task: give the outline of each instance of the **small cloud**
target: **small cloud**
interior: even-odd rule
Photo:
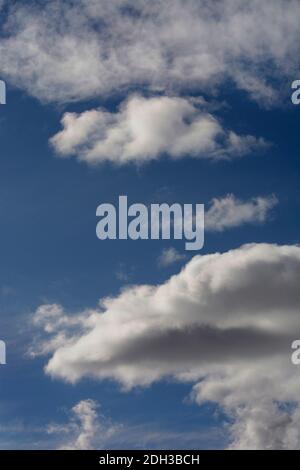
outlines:
[[[220,232],[226,229],[232,228],[246,224],[257,223],[261,223],[267,220],[271,210],[277,205],[278,199],[273,195],[265,197],[259,197],[253,198],[247,201],[243,201],[237,198],[234,195],[230,194],[220,199],[215,198],[212,200],[209,208],[205,215],[205,229],[209,231],[215,231]]]
[[[158,265],[161,266],[165,267],[186,259],[186,255],[179,253],[175,248],[171,247],[170,248],[164,249],[158,259]]]
[[[63,157],[75,155],[80,161],[84,161],[90,164],[99,164],[105,161],[110,161],[121,166],[130,162],[141,163],[157,159],[167,154],[172,159],[191,157],[216,160],[225,159],[231,159],[257,151],[265,150],[267,144],[263,139],[248,135],[238,135],[234,132],[225,130],[217,118],[207,111],[205,103],[202,99],[162,96],[147,98],[137,94],[131,96],[124,102],[120,106],[116,112],[109,112],[103,109],[94,109],[80,113],[65,113],[61,121],[63,129],[50,139],[50,143],[58,154]]]
[[[118,426],[114,426],[109,423],[105,417],[100,415],[99,411],[100,407],[98,403],[90,399],[88,399],[79,401],[71,410],[69,422],[62,424],[52,423],[47,428],[47,434],[58,435],[68,435],[69,439],[66,443],[59,446],[59,449],[70,450],[83,450],[100,449],[104,447],[108,439],[118,430]]]
[[[118,280],[124,282],[129,282],[132,278],[134,269],[131,267],[126,266],[124,263],[120,263],[116,271],[115,275]]]

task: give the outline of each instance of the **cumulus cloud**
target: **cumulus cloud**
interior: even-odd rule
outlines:
[[[249,223],[262,222],[266,221],[271,211],[278,202],[277,198],[273,195],[264,197],[257,197],[247,201],[243,201],[237,198],[234,195],[230,194],[222,198],[215,198],[213,199],[205,216],[205,228],[209,231],[222,231],[226,229],[235,227]]]
[[[0,72],[13,83],[42,100],[60,102],[85,99],[117,92],[138,86],[162,90],[192,89],[214,91],[229,79],[260,103],[269,105],[277,102],[281,84],[298,69],[300,27],[299,23],[300,5],[296,0],[275,0],[271,2],[256,0],[247,3],[242,0],[224,0],[220,2],[212,2],[208,0],[156,0],[149,2],[145,0],[80,0],[74,2],[56,0],[44,3],[13,4],[2,28],[0,43]]]
[[[299,449],[300,435],[300,413],[298,408],[291,413],[271,400],[261,400],[256,404],[254,403],[249,406],[243,406],[238,408],[234,414],[236,421],[231,430],[232,442],[229,449],[243,449],[247,450],[256,449],[263,449],[267,450],[278,449]]]
[[[118,111],[114,113],[99,109],[95,109],[81,113],[65,113],[62,119],[63,129],[51,138],[50,142],[58,153],[62,156],[76,155],[79,159],[91,164],[101,163],[106,160],[119,164],[124,164],[131,161],[140,162],[156,159],[165,154],[175,159],[187,156],[214,159],[231,158],[244,155],[252,151],[265,149],[268,144],[262,138],[258,139],[250,135],[240,136],[233,132],[225,130],[217,119],[205,110],[204,100],[162,96],[147,98],[137,95],[133,95],[121,105]]]
[[[223,372],[219,369],[216,373],[193,387],[192,397],[200,404],[215,400],[225,410],[232,422],[229,432],[229,448],[246,450],[259,449],[269,450],[300,449],[300,413],[299,400],[296,395],[299,391],[299,379],[297,375],[297,370],[292,371],[288,360],[267,361],[263,364],[248,364],[244,367],[227,367]]]
[[[299,448],[299,403],[300,381],[296,368],[290,363],[291,343],[299,329],[299,315],[300,299],[299,286],[300,264],[300,247],[265,244],[251,244],[226,252],[193,257],[181,272],[159,286],[142,285],[125,289],[117,297],[102,299],[99,308],[74,316],[85,324],[81,334],[72,334],[66,323],[54,326],[42,341],[51,345],[51,338],[59,336],[63,329],[64,341],[55,345],[45,371],[50,375],[73,383],[87,376],[99,379],[115,379],[126,389],[139,385],[145,386],[169,376],[194,383],[191,396],[199,403],[210,401],[218,403],[233,420],[234,424],[230,429],[231,445],[237,448],[246,444],[250,448]],[[254,417],[260,413],[269,417],[265,429]],[[43,327],[42,315],[39,310],[40,326]],[[45,327],[49,322],[49,313],[44,321]],[[268,424],[278,431],[271,433]],[[73,327],[74,317],[70,314],[70,321]]]

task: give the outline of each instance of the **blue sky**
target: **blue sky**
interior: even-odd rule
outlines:
[[[201,399],[196,397],[197,384],[210,375],[209,366],[198,369],[197,358],[187,359],[186,369],[175,370],[166,352],[165,368],[152,378],[151,364],[137,358],[126,363],[131,385],[115,364],[122,361],[122,348],[131,347],[131,337],[114,346],[120,351],[108,372],[96,364],[94,372],[80,370],[61,353],[64,341],[40,356],[39,352],[51,341],[44,330],[48,317],[35,326],[33,317],[40,306],[59,304],[68,317],[61,332],[54,329],[54,335],[65,334],[74,346],[69,354],[77,358],[76,339],[68,329],[73,317],[81,317],[77,335],[84,337],[86,333],[82,325],[92,312],[97,313],[99,299],[110,297],[115,303],[126,287],[130,293],[133,285],[159,286],[164,284],[198,253],[184,252],[184,241],[101,241],[96,238],[96,207],[103,202],[117,203],[119,195],[126,194],[130,203],[204,203],[208,210],[214,198],[221,200],[232,194],[242,205],[250,202],[250,215],[240,217],[233,227],[228,221],[223,231],[207,230],[201,256],[231,251],[242,257],[241,245],[252,243],[258,249],[268,243],[278,258],[272,268],[265,252],[253,253],[254,261],[242,258],[243,273],[251,272],[256,262],[258,279],[266,264],[269,270],[265,296],[277,288],[277,275],[287,273],[280,283],[281,298],[286,299],[280,307],[290,329],[286,332],[273,307],[249,281],[249,287],[227,287],[240,302],[240,319],[250,310],[253,320],[233,320],[232,328],[259,328],[265,333],[263,320],[270,321],[281,335],[296,335],[298,297],[295,284],[300,271],[298,256],[300,204],[298,134],[300,110],[290,102],[290,83],[297,78],[297,65],[289,57],[290,47],[299,37],[300,29],[292,24],[292,13],[282,16],[282,2],[276,0],[272,11],[279,23],[279,31],[290,23],[289,38],[258,35],[257,44],[250,29],[250,52],[242,50],[209,79],[197,76],[198,65],[191,73],[195,78],[192,85],[184,74],[179,81],[165,71],[154,84],[124,68],[125,82],[112,73],[111,86],[77,79],[74,62],[67,63],[64,77],[60,70],[63,53],[68,54],[64,35],[80,41],[76,26],[76,7],[64,13],[70,22],[65,31],[56,25],[54,7],[69,2],[47,2],[46,19],[41,17],[37,2],[15,2],[15,11],[4,4],[3,23],[7,25],[0,38],[0,77],[7,82],[7,105],[0,107],[1,169],[0,173],[1,259],[0,299],[1,337],[7,343],[7,365],[0,368],[0,448],[112,447],[133,448],[224,448],[234,441],[234,446],[267,447],[297,447],[300,441],[288,443],[285,428],[275,444],[269,436],[250,442],[246,434],[239,443],[235,433],[239,410],[248,411],[239,419],[242,430],[246,421],[252,419],[254,397],[250,394],[249,401],[232,394],[232,399],[210,397],[202,390]],[[80,160],[93,139],[104,146],[101,136],[88,135],[80,148],[74,146],[71,158],[61,158],[59,146],[50,145],[49,140],[63,130],[62,117],[65,113],[80,113],[102,109],[128,124],[121,111],[134,94],[147,100],[178,97],[191,105],[195,97],[205,97],[205,107],[194,105],[198,116],[213,115],[225,133],[232,129],[237,135],[261,137],[269,144],[263,149],[249,149],[242,155],[219,160],[197,153],[197,148],[175,159],[165,150],[141,163],[137,157],[124,164],[98,157],[95,166]],[[276,385],[274,393],[261,387],[260,369],[256,371],[246,352],[244,370],[252,370],[250,385],[257,388],[263,409],[270,417],[270,422],[263,423],[263,429],[273,429],[281,411],[273,409],[274,401],[295,402],[300,384],[296,382],[297,368],[291,367],[289,376],[272,375],[269,354],[257,360]],[[274,93],[244,88],[226,74],[227,69],[238,78],[242,59],[247,73],[254,73],[259,83],[266,83]],[[106,41],[97,32],[102,13],[95,10],[87,15],[81,41]],[[172,247],[184,258],[163,267],[158,261],[163,251]],[[233,352],[221,369],[228,370],[224,383],[241,374],[232,358]],[[107,11],[103,20],[112,17],[111,34],[117,36],[123,14]],[[253,198],[277,198],[263,214],[256,210]],[[25,52],[19,49],[27,27],[37,25],[40,36],[28,36]],[[227,25],[234,2],[222,2],[230,10],[226,15],[220,12],[219,24]],[[280,371],[289,359],[290,344],[287,340],[280,361]],[[57,352],[62,355],[49,374],[43,369]],[[92,78],[97,68],[92,60],[81,66]],[[218,358],[208,358],[214,376],[220,374]],[[222,254],[211,275],[217,280],[218,271],[223,269]],[[177,315],[188,316],[189,308],[183,299]],[[185,9],[187,22],[195,4],[189,1]],[[260,11],[251,8],[246,14],[251,22]],[[291,426],[299,432],[299,420],[294,412]],[[125,309],[129,316],[135,307],[125,298]],[[284,244],[296,251],[282,255],[279,251]],[[117,307],[105,306],[106,314],[114,317]],[[56,57],[55,41],[60,41],[62,57]],[[229,265],[227,282],[238,275]],[[286,395],[280,390],[280,380],[287,380]],[[104,440],[97,442],[95,435],[104,428]],[[254,309],[248,305],[248,297],[258,299]],[[76,383],[70,383],[73,367],[78,375]],[[290,2],[295,14],[300,14],[298,3]],[[265,58],[257,57],[259,46],[264,47]],[[204,303],[194,300],[201,316]],[[218,62],[214,46],[207,52]],[[116,315],[115,332],[123,328]],[[140,15],[147,9],[143,2],[139,2]],[[204,315],[199,325],[211,324]],[[43,42],[50,33],[48,50]],[[50,61],[43,63],[45,49]],[[145,323],[152,314],[145,310]],[[228,328],[221,320],[216,327]],[[111,54],[110,45],[105,43],[107,54]],[[202,11],[198,11],[200,32]],[[226,211],[221,214],[225,221],[229,216]],[[164,301],[173,301],[171,292]],[[263,12],[269,2],[261,2]],[[110,124],[105,124],[105,132],[110,132]],[[255,341],[245,348],[255,349]],[[176,2],[178,10],[184,8],[180,2]],[[157,332],[166,327],[159,323]],[[34,57],[29,50],[35,45]],[[276,56],[280,43],[283,49]],[[34,357],[27,354],[34,349]]]

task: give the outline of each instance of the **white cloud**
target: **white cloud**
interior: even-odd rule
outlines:
[[[192,89],[214,91],[229,79],[260,103],[272,104],[277,101],[281,84],[298,69],[298,46],[300,34],[299,16],[300,12],[299,2],[292,0],[275,0],[271,2],[256,0],[247,3],[242,0],[224,0],[220,2],[205,0],[155,0],[150,2],[146,0],[79,0],[75,2],[54,0],[42,5],[31,5],[17,4],[12,6],[0,42],[0,73],[13,83],[42,100],[58,102],[90,98],[117,92],[137,86],[170,91],[182,89]]]
[[[186,259],[186,255],[179,253],[175,248],[171,247],[170,248],[164,249],[158,259],[158,264],[163,267],[171,265],[175,263],[183,260]]]
[[[257,197],[247,201],[238,200],[234,195],[230,194],[223,198],[214,198],[205,216],[205,228],[209,231],[222,231],[226,229],[236,227],[247,223],[264,222],[268,219],[270,211],[279,202],[275,196]]]
[[[147,98],[137,95],[132,95],[114,114],[101,109],[86,111],[80,114],[74,113],[65,113],[62,119],[63,130],[49,140],[57,152],[62,156],[76,155],[78,159],[93,164],[100,163],[106,160],[119,164],[131,162],[141,162],[156,159],[165,154],[174,159],[181,158],[186,156],[215,159],[230,158],[247,154],[254,150],[265,149],[268,144],[261,138],[257,139],[252,136],[240,136],[231,131],[227,131],[223,128],[218,120],[205,110],[204,100],[199,99],[195,100],[184,98],[163,96],[159,97]]]
[[[126,388],[149,384],[168,376],[195,383],[192,396],[199,403],[210,401],[217,402],[234,420],[234,425],[231,429],[233,446],[263,447],[300,448],[298,411],[299,405],[300,380],[297,368],[291,364],[291,342],[299,333],[299,315],[300,299],[299,286],[300,264],[300,247],[263,244],[250,244],[228,252],[194,257],[180,273],[159,286],[144,285],[128,288],[115,298],[103,299],[98,309],[83,312],[80,321],[86,323],[81,335],[64,334],[68,339],[53,347],[53,353],[46,367],[46,372],[52,376],[71,382],[75,382],[86,376],[102,379],[113,379],[119,382]],[[255,411],[261,409],[261,413],[269,416],[270,425],[285,428],[280,439],[280,432],[271,433],[266,428],[262,436],[263,424],[255,426]],[[54,323],[54,332],[48,336],[61,334],[61,329]],[[295,407],[284,409],[282,403],[294,403]],[[75,322],[70,315],[71,326]],[[67,324],[62,329],[68,331]]]
[[[267,221],[270,217],[271,212],[278,202],[277,198],[273,195],[263,197],[263,196],[256,197],[248,200],[242,200],[231,194],[221,198],[213,198],[207,206],[205,213],[205,231],[210,232],[219,232],[249,224],[262,223]],[[164,264],[171,264],[172,261],[177,261],[177,255],[181,256],[173,248],[164,251],[159,259]],[[174,225],[181,225],[181,218],[177,219],[175,216]],[[194,219],[193,214],[190,214],[189,225],[192,225],[191,217]]]
[[[35,430],[39,436],[44,435],[39,447],[44,448],[47,442],[47,448],[63,450],[121,449],[147,449],[190,448],[194,446],[202,448],[208,445],[213,448],[217,447],[224,438],[222,431],[213,426],[208,428],[200,425],[194,430],[178,431],[171,429],[165,429],[153,422],[145,422],[141,424],[126,423],[126,424],[115,423],[101,413],[101,405],[92,399],[85,399],[77,403],[68,413],[68,421],[50,423],[46,429],[40,427]],[[10,426],[3,427],[3,433],[11,428],[18,440],[24,440],[28,426]],[[30,445],[31,448],[36,448],[36,441],[34,445]]]
[[[104,417],[100,415],[98,403],[90,399],[88,399],[79,401],[72,409],[69,423],[59,424],[53,423],[48,426],[47,430],[48,434],[62,436],[66,435],[68,439],[66,443],[59,446],[59,449],[70,450],[80,450],[101,449],[112,436],[116,433],[118,428],[107,422]]]
[[[32,425],[32,422],[24,422],[18,419],[0,424],[0,437],[1,449],[24,449],[28,450],[47,449],[70,450],[115,449],[158,449],[207,448],[220,448],[220,441],[224,443],[224,432],[216,426],[207,427],[199,423],[191,429],[177,431],[155,421],[137,423],[129,417],[125,424],[114,421],[103,413],[101,405],[93,399],[83,399],[70,409],[62,408],[68,417],[59,421],[51,421],[46,427],[44,423]]]
[[[257,403],[253,403],[249,406],[243,406],[238,408],[235,413],[236,422],[232,427],[231,432],[233,440],[230,446],[231,449],[264,449],[268,450],[277,449],[299,449],[300,435],[300,417],[299,408],[291,414],[287,410],[281,409],[274,401],[268,400],[264,400]]]
[[[292,370],[288,358],[276,359],[257,363],[256,368],[253,363],[242,366],[228,367],[223,371],[219,370],[194,387],[192,397],[200,404],[215,400],[226,412],[231,419],[233,424],[229,429],[229,435],[230,441],[229,448],[246,450],[257,449],[300,449],[300,417],[299,396],[299,378],[297,369]]]
[[[50,352],[65,341],[67,341],[67,337],[71,334],[73,336],[80,333],[86,324],[86,320],[81,315],[70,317],[64,313],[63,308],[57,304],[45,305],[41,305],[36,311],[34,315],[31,319],[32,323],[35,327],[40,328],[48,334],[55,334],[48,342],[41,342],[38,337],[33,342],[32,346],[28,351],[28,356],[33,357]]]

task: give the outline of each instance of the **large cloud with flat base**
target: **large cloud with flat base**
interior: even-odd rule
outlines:
[[[40,306],[33,317],[34,324],[44,330],[42,339],[33,347],[32,354],[52,354],[46,368],[46,374],[74,383],[85,377],[117,380],[126,390],[139,385],[145,386],[168,377],[192,383],[192,398],[199,403],[210,401],[218,403],[234,421],[230,429],[231,447],[264,448],[300,448],[299,398],[300,394],[300,373],[291,362],[291,342],[300,335],[299,309],[300,305],[299,277],[300,273],[300,247],[265,244],[250,244],[227,252],[196,256],[177,274],[161,285],[156,286],[144,285],[127,288],[116,297],[103,299],[97,309],[73,315],[68,314],[59,306]],[[269,432],[272,427],[277,431]]]

